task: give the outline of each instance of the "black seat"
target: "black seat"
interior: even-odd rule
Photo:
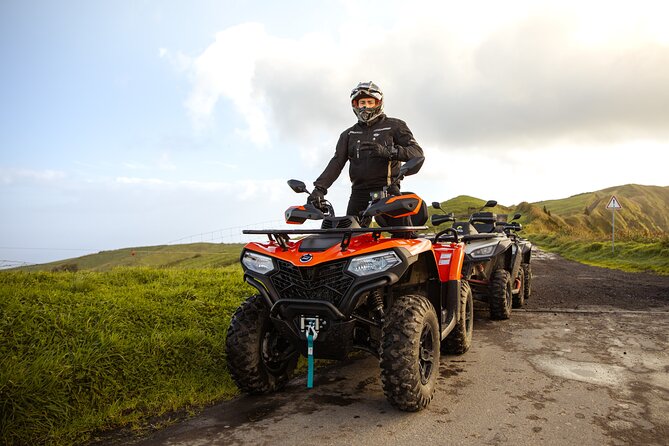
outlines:
[[[343,233],[337,233],[333,234],[317,234],[308,236],[303,239],[298,249],[299,252],[322,252],[342,242],[343,237]],[[321,229],[335,229],[360,228],[358,221],[354,216],[343,216],[341,217],[325,217],[321,225]]]
[[[321,229],[331,229],[354,228],[360,228],[358,221],[355,217],[351,216],[344,216],[340,217],[325,217],[321,225]]]
[[[479,231],[470,222],[466,221],[462,221],[458,222],[454,222],[452,226],[458,233],[460,235],[470,235],[479,234]]]
[[[473,227],[479,232],[477,233],[490,233],[495,232],[495,224],[493,223],[488,223],[476,221],[472,223]]]
[[[473,224],[479,233],[487,233],[496,232],[496,223],[497,217],[495,213],[489,212],[478,212],[471,215],[470,219],[470,223]]]

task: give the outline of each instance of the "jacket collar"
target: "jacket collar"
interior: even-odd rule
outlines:
[[[361,123],[359,120],[356,125],[363,129],[372,127],[385,121],[386,117],[386,115],[382,113],[377,118],[372,121],[368,123]]]

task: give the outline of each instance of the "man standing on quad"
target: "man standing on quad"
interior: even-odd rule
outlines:
[[[324,199],[327,190],[339,176],[346,162],[350,161],[349,172],[352,188],[346,215],[358,216],[360,212],[366,209],[370,200],[370,193],[381,191],[385,186],[389,195],[396,195],[400,193],[399,184],[392,184],[393,178],[397,176],[400,168],[400,162],[405,162],[414,157],[423,157],[423,151],[414,138],[406,123],[399,119],[388,117],[383,113],[383,93],[374,82],[361,82],[352,90],[350,98],[353,110],[358,119],[357,123],[343,132],[340,136],[333,157],[317,180],[313,183],[315,187],[309,198],[309,202],[317,202]],[[410,225],[410,218],[393,219],[392,225]]]

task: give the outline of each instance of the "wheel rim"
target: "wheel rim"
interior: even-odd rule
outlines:
[[[274,374],[279,374],[283,372],[289,359],[294,355],[295,351],[289,342],[279,336],[275,328],[271,326],[264,332],[261,345],[261,355],[263,363],[268,370],[269,371]]]
[[[428,383],[434,367],[434,347],[432,329],[430,325],[426,324],[423,328],[421,335],[419,350],[419,365],[421,381],[424,385]]]

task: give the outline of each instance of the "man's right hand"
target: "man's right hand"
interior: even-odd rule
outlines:
[[[322,201],[324,201],[324,197],[327,192],[327,190],[316,186],[313,190],[311,194],[309,195],[308,202],[311,203],[318,203]]]

